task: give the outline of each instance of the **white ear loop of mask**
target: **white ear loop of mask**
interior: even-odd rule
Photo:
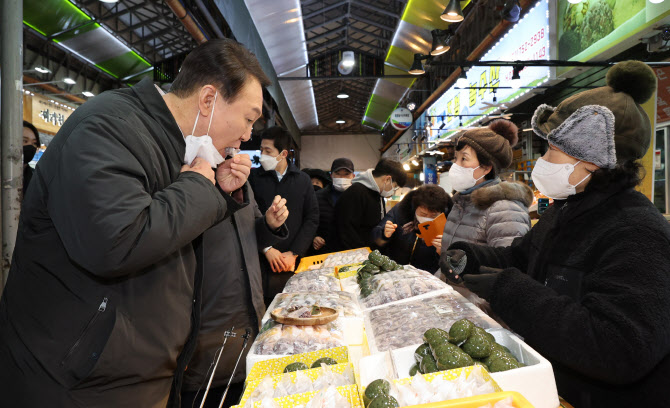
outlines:
[[[209,136],[209,130],[210,130],[214,112],[214,110],[218,94],[218,91],[217,91],[214,98],[212,110],[210,116],[210,118],[207,131],[206,136]],[[195,131],[201,111],[199,110],[194,126],[192,130],[191,135],[195,135]]]

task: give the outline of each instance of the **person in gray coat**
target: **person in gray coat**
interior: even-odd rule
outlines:
[[[497,177],[501,170],[510,166],[512,161],[512,148],[518,140],[518,129],[512,122],[500,119],[493,122],[487,127],[465,131],[456,144],[456,159],[449,172],[451,184],[457,192],[453,197],[454,204],[447,218],[441,244],[441,248],[448,248],[451,244],[461,241],[498,247],[509,246],[515,238],[525,235],[530,230],[531,224],[528,209],[533,199],[533,194],[530,188],[522,183],[503,182]],[[455,280],[453,287],[478,305],[485,307],[485,303],[465,288],[460,281],[450,272],[452,264],[458,261],[450,259],[450,254],[446,251],[441,253],[440,266],[442,274]]]
[[[270,209],[264,216],[260,211],[249,182],[238,192],[250,204],[204,233],[205,268],[202,293],[202,321],[197,340],[197,347],[184,375],[184,383],[182,387],[182,408],[188,408],[200,405],[217,351],[221,347],[225,332],[233,327],[237,337],[229,338],[216,370],[204,407],[218,407],[229,380],[233,376],[232,384],[223,407],[235,405],[241,397],[246,370],[245,365],[246,356],[259,330],[259,325],[265,312],[263,293],[263,281],[259,259],[260,250],[285,240],[290,233],[284,223],[289,213],[285,205],[286,200],[276,195],[272,206],[282,209],[279,218]],[[250,330],[251,336],[235,373],[233,369],[242,346],[246,329]]]

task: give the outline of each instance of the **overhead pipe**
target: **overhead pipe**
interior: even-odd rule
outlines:
[[[470,61],[474,61],[482,56],[485,52],[504,32],[509,26],[514,24],[502,19],[481,43],[467,56],[466,60]],[[447,91],[449,87],[455,83],[463,69],[457,68],[417,109],[413,116],[415,120],[432,104]],[[402,135],[405,131],[398,131],[394,137],[381,149],[382,153],[386,152]],[[529,6],[533,0],[520,0],[523,11]]]
[[[58,88],[46,83],[41,83],[41,81],[37,79],[24,75],[23,78],[23,82],[26,84],[34,84],[39,87],[54,94],[57,94],[62,97],[74,102],[79,103],[83,103],[87,100],[71,94]]]
[[[196,4],[203,15],[218,38],[225,38],[225,36],[218,26],[202,0],[196,0]]]
[[[183,6],[179,0],[165,0],[165,2],[182,23],[199,45],[207,41],[207,39],[202,31],[193,20],[191,16]]]

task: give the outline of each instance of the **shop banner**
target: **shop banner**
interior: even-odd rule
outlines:
[[[670,15],[670,2],[666,1],[661,3],[655,4],[647,0],[583,0],[577,4],[573,4],[565,0],[558,0],[557,7],[558,60],[589,61],[652,25],[658,21]],[[560,75],[573,68],[559,68],[558,73]]]
[[[466,72],[469,88],[461,89],[454,85],[439,98],[427,111],[431,123],[429,140],[445,138],[450,136],[461,127],[466,126],[497,110],[497,106],[490,106],[495,95],[498,104],[513,101],[523,94],[527,93],[530,89],[510,89],[513,67],[479,67],[475,66]],[[549,1],[541,0],[480,59],[484,61],[550,60],[549,12]],[[526,67],[520,73],[520,87],[528,87],[540,85],[548,80],[551,72],[549,67]]]
[[[655,175],[654,166],[654,160],[656,125],[656,107],[657,95],[656,91],[651,99],[642,105],[642,107],[650,119],[651,123],[651,142],[648,150],[640,161],[644,170],[644,177],[641,184],[636,189],[649,198],[653,203],[654,189],[654,179]]]
[[[658,68],[654,69],[656,73],[658,80],[657,108],[656,123],[670,122],[670,67],[666,67],[664,68]]]
[[[425,156],[423,159],[424,181],[425,184],[437,184],[438,182],[437,169],[436,165],[437,161],[436,157],[432,156]]]
[[[63,124],[73,111],[59,104],[40,94],[34,94],[32,97],[32,123],[38,130],[46,132],[57,133]]]

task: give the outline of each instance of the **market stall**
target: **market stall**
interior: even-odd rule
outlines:
[[[557,408],[559,401],[551,364],[516,335],[505,329],[445,283],[425,271],[398,264],[378,252],[364,248],[355,250],[304,258],[282,293],[277,295],[264,317],[261,333],[248,351],[246,389],[237,408],[339,407],[476,407]]]

